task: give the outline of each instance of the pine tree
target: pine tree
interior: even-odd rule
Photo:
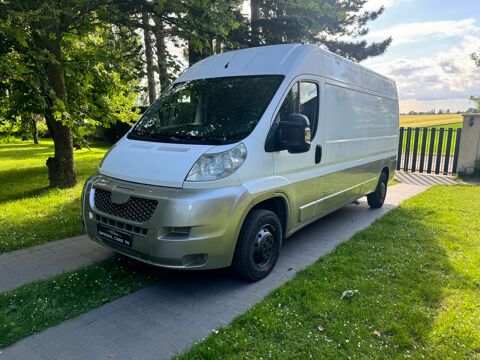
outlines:
[[[360,38],[368,33],[367,23],[376,19],[384,10],[383,6],[375,11],[363,11],[366,0],[339,1],[335,0],[300,0],[296,1],[282,0],[251,0],[251,35],[249,41],[251,45],[291,43],[310,43],[324,46],[331,51],[356,61],[360,61],[372,56],[383,54],[393,39],[388,38],[380,42],[368,43]]]

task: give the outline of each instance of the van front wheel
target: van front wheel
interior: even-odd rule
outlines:
[[[386,173],[382,172],[381,174],[375,191],[367,196],[367,201],[370,207],[373,208],[381,208],[383,205],[386,197],[387,191],[388,177]]]
[[[250,281],[257,281],[262,279],[270,273],[278,260],[283,236],[281,223],[277,215],[271,211],[262,209],[252,210],[245,220],[239,236],[232,264],[232,267],[237,274]]]

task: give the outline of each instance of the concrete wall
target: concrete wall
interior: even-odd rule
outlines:
[[[475,170],[476,160],[480,160],[480,114],[463,114],[463,124],[461,136],[460,148],[458,164],[458,174],[473,174]]]

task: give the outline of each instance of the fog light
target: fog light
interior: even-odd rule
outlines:
[[[160,236],[160,238],[177,239],[187,239],[189,236],[189,234],[191,227],[170,227],[172,228],[167,228],[167,231],[165,235]]]
[[[190,231],[190,227],[172,227],[170,232],[173,234],[184,235],[188,236],[188,235]]]

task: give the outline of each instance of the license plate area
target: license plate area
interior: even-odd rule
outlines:
[[[123,245],[128,247],[132,247],[132,234],[122,232],[116,229],[105,226],[101,224],[97,224],[97,235],[100,239]]]

